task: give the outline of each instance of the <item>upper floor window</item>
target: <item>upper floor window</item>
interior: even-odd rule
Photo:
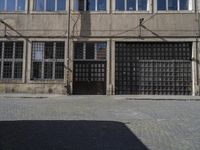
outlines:
[[[76,11],[106,11],[106,2],[108,1],[104,0],[75,0],[75,2],[74,6]]]
[[[148,11],[149,0],[116,0],[115,3],[116,1],[116,5],[115,7],[117,11]]]
[[[192,10],[192,0],[157,0],[157,10],[162,10],[160,11],[165,10],[174,11],[179,10],[177,11],[184,10]]]
[[[0,0],[0,11],[3,12],[3,11],[6,12],[10,12],[23,11],[25,10],[25,6],[26,0]]]
[[[65,11],[66,9],[66,0],[34,0],[34,11],[46,11],[50,12],[57,11]]]

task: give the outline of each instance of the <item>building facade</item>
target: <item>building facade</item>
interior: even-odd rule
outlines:
[[[125,94],[172,95],[199,95],[200,91],[200,63],[200,0],[0,0],[0,93],[7,93],[13,92],[42,93],[84,94],[105,94],[110,95],[114,94],[118,95]]]

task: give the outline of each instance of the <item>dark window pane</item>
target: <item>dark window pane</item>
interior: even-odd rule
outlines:
[[[63,42],[57,42],[56,45],[56,57],[55,55],[56,59],[64,59],[64,55],[65,43]]]
[[[83,59],[83,43],[75,43],[74,50],[75,48],[75,54],[74,55],[75,59]]]
[[[43,58],[48,59],[53,59],[53,44],[54,46],[53,42],[46,42],[45,45],[45,56],[44,54],[45,57]]]
[[[66,0],[58,0],[57,3],[57,10],[59,11],[66,10]]]
[[[42,69],[42,63],[40,62],[33,62],[32,71],[32,78],[35,79],[41,79]]]
[[[13,42],[5,42],[4,45],[4,58],[13,58]]]
[[[95,10],[95,0],[86,0],[86,10],[91,11]]]
[[[180,0],[180,10],[188,10],[189,0]]]
[[[44,0],[35,0],[34,6],[34,10],[39,11],[44,11]]]
[[[15,0],[7,0],[7,5],[6,10],[11,12],[14,11],[15,11]]]
[[[22,77],[22,64],[24,63],[20,62],[15,62],[14,67],[14,78],[17,79],[23,78]]]
[[[52,79],[52,74],[53,70],[52,72],[53,68],[53,63],[51,62],[45,62],[44,65],[44,78],[47,79]]]
[[[138,0],[138,10],[147,10],[147,0]]]
[[[106,0],[98,0],[97,8],[98,7],[97,9],[100,10],[104,10],[105,12],[106,8]]]
[[[84,0],[75,0],[75,2],[74,7],[76,11],[84,11]]]
[[[94,45],[96,44],[92,43],[86,43],[86,59],[94,59],[94,53],[95,55],[94,51],[95,53],[95,49]]]
[[[12,78],[12,62],[4,62],[3,67],[3,78]]]
[[[16,42],[15,49],[15,58],[23,58],[23,42]]]
[[[107,44],[104,42],[100,43],[97,43],[97,59],[106,59],[106,52]]]
[[[46,11],[55,11],[55,0],[46,0]]]
[[[157,10],[166,10],[166,0],[158,0],[157,3]]]
[[[4,11],[5,5],[5,0],[1,0],[0,5],[0,11]]]
[[[116,0],[116,10],[122,11],[126,8],[123,7],[125,7],[124,0]]]
[[[20,11],[24,11],[25,9],[25,0],[18,0],[17,10]]]
[[[136,0],[127,0],[127,9],[128,11],[132,11],[136,10]]]
[[[42,61],[42,60],[44,57],[43,58],[44,52],[44,43],[42,42],[33,42],[32,51],[32,58],[33,60]]]
[[[55,79],[63,79],[64,77],[64,62],[56,62],[55,65]]]
[[[168,10],[177,10],[177,0],[168,0]]]

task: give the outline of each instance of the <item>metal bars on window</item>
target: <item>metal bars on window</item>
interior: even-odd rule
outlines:
[[[23,61],[23,42],[19,41],[20,42],[0,42],[0,72],[1,70],[0,79],[3,80],[15,80],[22,79]]]
[[[64,55],[65,43],[63,42],[33,42],[32,45],[32,80],[47,80],[64,79]]]
[[[147,43],[129,43],[123,42],[125,43],[116,43],[116,51],[115,82],[115,90],[116,94],[141,94],[174,95],[191,95],[192,89],[192,63],[191,59],[192,55],[192,43],[188,42],[165,42],[155,43],[151,42]]]

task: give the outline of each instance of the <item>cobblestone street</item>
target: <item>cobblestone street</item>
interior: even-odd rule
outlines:
[[[200,101],[198,97],[170,97],[168,101],[168,97],[152,97],[106,96],[74,96],[52,95],[40,95],[36,96],[28,95],[0,95],[0,150],[6,150],[39,149],[43,150],[48,149],[63,149],[76,150],[91,149],[106,150],[132,150],[136,149],[157,150],[200,150]]]

